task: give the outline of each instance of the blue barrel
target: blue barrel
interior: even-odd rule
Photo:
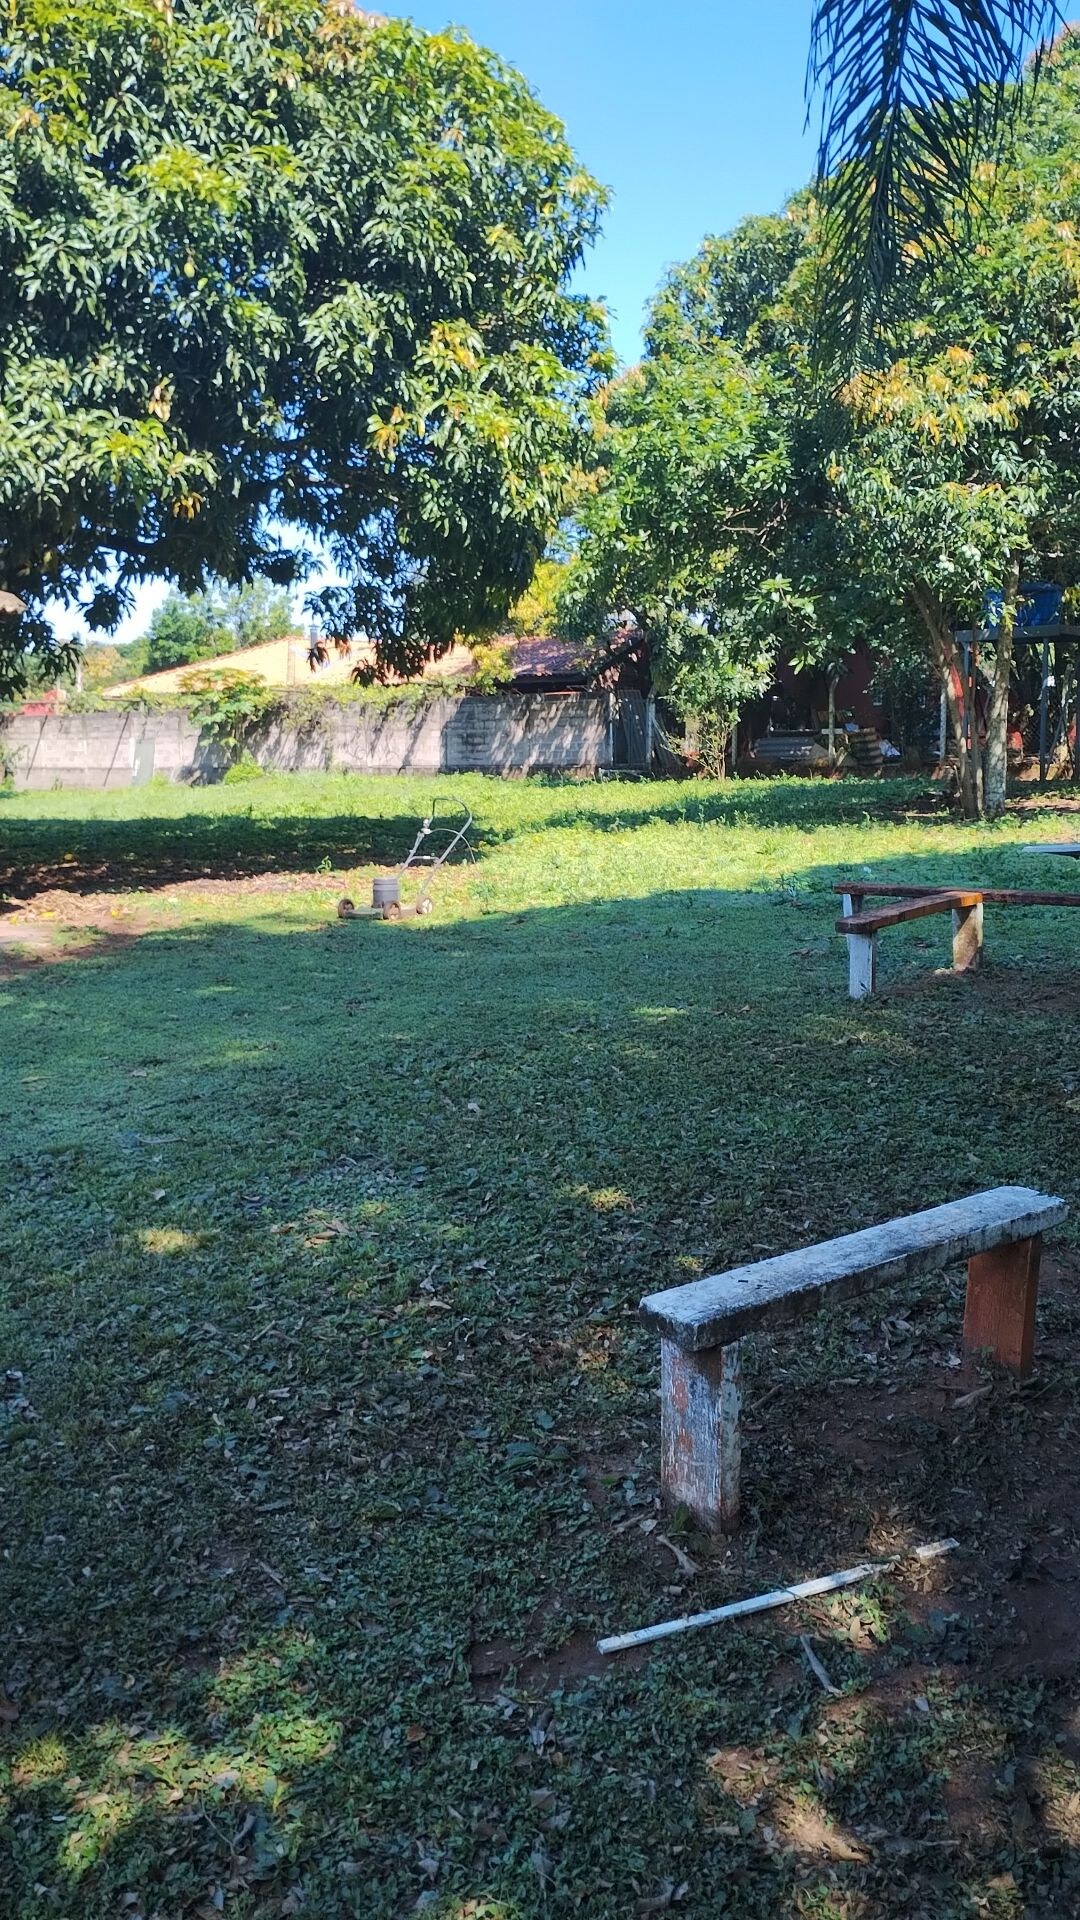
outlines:
[[[1043,582],[1023,582],[1021,586],[1016,623],[1018,631],[1058,623],[1061,617],[1063,590],[1058,584]],[[987,627],[994,628],[1000,624],[1003,596],[1000,590],[987,591],[984,599],[983,622]]]
[[[1021,627],[1038,627],[1061,621],[1063,592],[1061,587],[1052,583],[1025,583],[1021,588],[1022,598],[1019,619]]]

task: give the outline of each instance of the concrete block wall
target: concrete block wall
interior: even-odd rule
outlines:
[[[401,701],[384,708],[328,705],[315,725],[274,723],[250,742],[254,757],[269,771],[442,772],[477,770],[498,773],[591,769],[612,765],[615,713],[619,699],[640,698],[599,693],[558,696],[456,695],[421,703]],[[19,716],[0,724],[0,756],[13,767],[15,785],[25,789],[128,786],[159,774],[176,781],[217,778],[226,763],[222,752],[204,739],[184,711],[161,712],[99,712],[37,718]]]
[[[16,788],[49,790],[55,786],[105,788],[128,786],[154,772],[178,781],[213,775],[217,757],[201,743],[199,730],[182,710],[163,713],[121,712],[84,713],[40,718],[16,716],[0,727],[0,756],[12,766]]]
[[[610,727],[611,696],[582,694],[557,698],[469,697],[458,701],[446,722],[443,738],[444,764],[447,770],[484,769],[506,773],[565,768],[592,768],[611,764]]]

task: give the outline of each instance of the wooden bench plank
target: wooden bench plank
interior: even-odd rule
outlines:
[[[952,914],[952,955],[954,972],[961,973],[972,971],[981,966],[984,949],[984,908],[981,895],[974,904],[954,907]]]
[[[833,884],[832,891],[855,900],[871,897],[909,899],[929,897],[938,893],[977,892],[985,904],[1025,907],[1080,907],[1080,893],[982,887],[972,888],[958,883],[939,886],[893,883],[878,883],[859,881],[841,881]]]
[[[732,1531],[738,1522],[741,1451],[741,1362],[738,1342],[698,1355],[689,1354],[673,1342],[661,1340],[661,1481],[670,1506],[685,1506],[709,1526]]]
[[[968,1255],[968,1276],[963,1341],[969,1351],[985,1350],[1022,1378],[1032,1369],[1042,1230],[1066,1216],[1064,1202],[1027,1188],[1003,1187],[797,1252],[647,1297],[640,1312],[661,1330],[661,1489],[668,1504],[686,1507],[703,1527],[730,1530],[738,1523],[740,1492],[740,1337],[754,1328],[782,1324],[813,1312],[827,1292],[844,1299]]]
[[[850,935],[847,939],[849,959],[849,998],[856,1002],[872,997],[875,991],[877,982],[877,940],[875,932],[862,935]]]
[[[837,929],[846,936],[849,952],[849,997],[857,1002],[873,996],[877,980],[876,938],[886,928],[932,914],[951,911],[953,968],[956,972],[970,972],[981,964],[984,946],[983,897],[978,890],[941,890],[904,897],[883,908],[862,911],[862,894],[845,895],[845,913],[836,922]]]
[[[1022,1187],[1002,1187],[813,1246],[647,1296],[640,1303],[641,1316],[687,1353],[699,1353],[734,1341],[754,1330],[791,1324],[817,1309],[826,1298],[845,1299],[1004,1245],[1036,1237],[1065,1218],[1067,1210],[1063,1200]]]
[[[881,908],[844,915],[836,920],[836,929],[843,934],[870,934],[923,917],[951,910],[964,910],[976,908],[981,904],[983,896],[978,890],[952,891],[943,890],[906,898]]]
[[[1036,1312],[1042,1241],[1039,1234],[971,1257],[969,1261],[963,1336],[963,1344],[968,1351],[988,1350],[998,1361],[1024,1378],[1031,1372],[1034,1354]]]

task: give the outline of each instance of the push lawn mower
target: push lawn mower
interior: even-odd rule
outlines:
[[[461,846],[470,858],[475,860],[475,851],[467,837],[474,818],[465,806],[452,803],[440,816],[437,802],[430,813],[422,822],[414,842],[402,866],[393,874],[374,877],[372,902],[369,907],[358,907],[347,897],[338,902],[337,913],[340,919],[378,919],[396,921],[407,915],[424,916],[434,910],[430,890],[435,874]],[[415,900],[407,904],[401,901],[400,882],[406,871],[425,868],[425,877]]]

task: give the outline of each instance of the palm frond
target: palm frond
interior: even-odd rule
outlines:
[[[852,353],[880,319],[909,257],[925,255],[950,243],[958,213],[973,203],[980,163],[995,154],[1038,69],[1038,51],[1024,76],[1026,55],[1062,21],[1056,0],[816,0],[806,90],[821,100],[818,186],[823,219],[823,265],[818,303],[820,347]]]

